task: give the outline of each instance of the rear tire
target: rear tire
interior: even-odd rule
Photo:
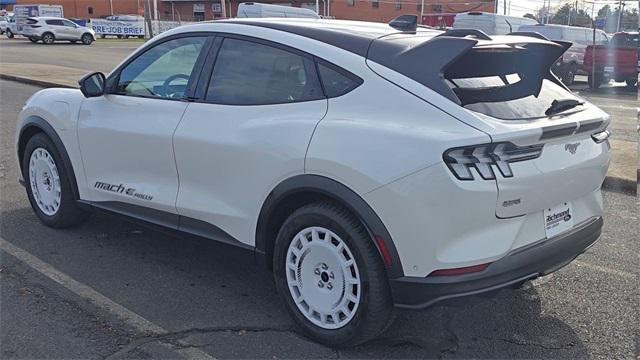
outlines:
[[[295,211],[283,224],[277,236],[274,252],[273,265],[277,291],[297,325],[313,340],[331,346],[353,346],[367,341],[381,334],[391,322],[393,315],[393,307],[388,280],[384,266],[372,239],[360,221],[345,208],[330,202],[320,202],[307,205]]]
[[[33,43],[37,43],[38,41],[38,39],[36,38],[29,38],[29,40]]]
[[[64,228],[78,224],[85,220],[88,214],[78,207],[72,191],[72,183],[60,153],[51,140],[44,133],[39,133],[30,138],[26,145],[22,161],[23,177],[25,181],[28,198],[33,209],[40,220],[47,226],[55,228]]]
[[[575,75],[577,68],[575,64],[570,64],[564,73],[562,81],[566,86],[570,86],[573,85],[575,79]]]
[[[42,40],[45,45],[52,45],[55,41],[55,36],[51,33],[47,33],[49,32],[42,34]]]
[[[636,85],[638,81],[637,77],[635,78],[630,78],[625,80],[626,83],[629,88],[631,88],[635,86]]]
[[[9,29],[7,29],[6,34],[7,38],[14,38],[14,36],[13,32]]]

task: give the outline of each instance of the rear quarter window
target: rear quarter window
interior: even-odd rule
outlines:
[[[358,77],[343,70],[323,62],[318,62],[318,71],[326,97],[331,98],[341,96],[351,91],[357,87],[362,83],[362,79],[358,78]]]

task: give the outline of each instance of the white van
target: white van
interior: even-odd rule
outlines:
[[[575,75],[582,72],[585,51],[587,46],[593,44],[593,29],[589,28],[564,25],[548,24],[538,24],[532,25],[521,26],[518,31],[521,32],[533,32],[538,33],[551,40],[557,40],[569,42],[573,44],[554,65],[553,68],[554,73],[559,76],[566,85],[572,85]],[[608,38],[605,32],[601,30],[596,30],[595,44],[600,45],[608,43]]]
[[[527,25],[533,25],[537,24],[537,21],[529,18],[509,16],[483,12],[469,12],[456,14],[452,27],[456,29],[460,28],[481,30],[489,35],[505,35],[519,30],[520,26]]]
[[[240,3],[238,7],[237,18],[254,18],[275,17],[282,18],[280,17],[291,18],[321,18],[318,14],[312,10],[308,9],[289,6],[267,4],[250,2],[243,3]]]

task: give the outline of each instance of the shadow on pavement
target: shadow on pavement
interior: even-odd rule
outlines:
[[[220,358],[299,357],[326,358],[459,358],[512,358],[557,357],[583,358],[589,355],[572,327],[552,315],[541,313],[541,302],[536,288],[529,284],[516,291],[503,290],[492,298],[472,298],[418,312],[399,311],[396,320],[381,338],[351,349],[331,349],[308,341],[296,329],[276,294],[270,273],[252,262],[250,254],[227,246],[202,240],[181,239],[102,215],[95,215],[81,227],[64,230],[53,230],[40,225],[29,207],[3,211],[0,231],[4,239],[30,252],[41,259],[131,310],[173,332],[162,338],[146,338],[142,335],[119,354],[124,357],[152,351],[147,348],[155,342],[170,342],[179,339]]]

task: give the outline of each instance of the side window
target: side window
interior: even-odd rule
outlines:
[[[228,38],[223,41],[216,60],[205,100],[215,103],[233,105],[258,105],[290,103],[320,99],[324,97],[311,61],[306,59],[302,56],[279,48],[250,41]]]
[[[166,41],[147,50],[121,70],[115,92],[119,94],[165,98],[182,98],[185,94],[192,71],[206,40],[206,37],[186,37]]]
[[[76,26],[76,24],[68,20],[62,20],[64,26],[75,28]]]
[[[318,70],[324,89],[326,96],[330,98],[343,95],[349,92],[361,84],[362,80],[353,75],[349,76],[321,63],[318,63]]]

